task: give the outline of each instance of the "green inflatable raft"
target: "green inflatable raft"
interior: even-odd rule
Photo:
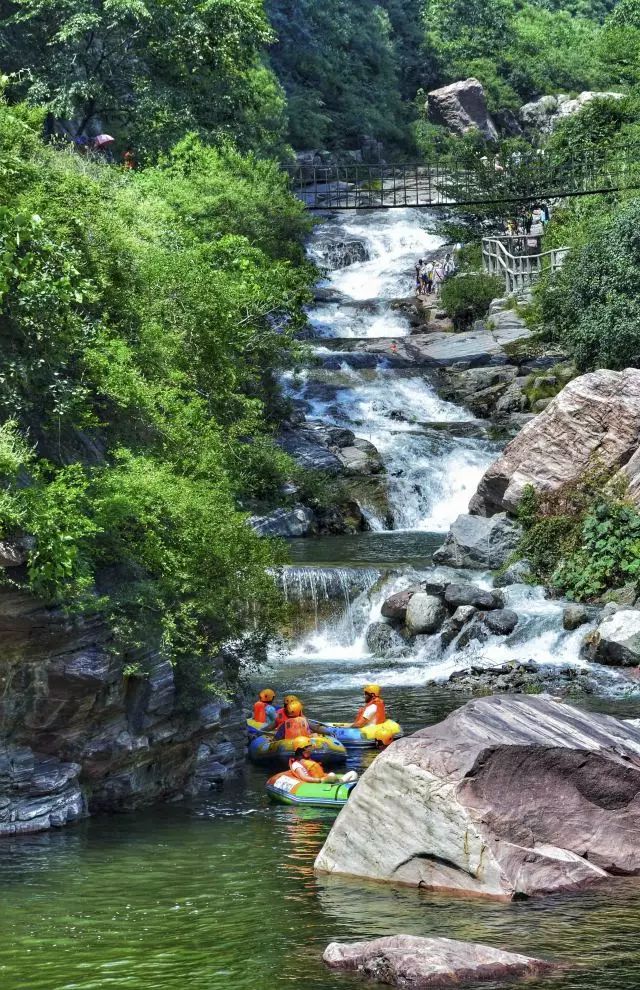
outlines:
[[[302,781],[288,771],[284,771],[269,778],[266,784],[266,789],[270,799],[276,802],[289,805],[325,807],[342,807],[347,801],[351,792],[356,785],[357,781],[343,783],[338,781],[330,783],[311,783]]]

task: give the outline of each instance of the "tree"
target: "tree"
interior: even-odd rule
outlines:
[[[207,137],[233,136],[241,146],[274,148],[282,138],[284,103],[276,82],[261,62],[261,53],[273,37],[260,0],[165,0],[4,0],[0,6],[0,54],[4,70],[17,75],[16,95],[48,108],[59,119],[73,121],[73,133],[95,133],[97,128],[115,129],[125,141],[154,152],[175,142],[190,128]]]

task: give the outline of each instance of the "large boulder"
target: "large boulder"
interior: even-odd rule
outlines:
[[[612,875],[640,874],[640,727],[621,720],[580,710],[545,696],[514,695],[473,700],[438,724],[393,743],[367,770],[334,824],[315,864],[319,872],[349,875],[428,888],[509,898],[584,887]]]
[[[404,622],[408,605],[410,600],[419,588],[410,588],[394,593],[384,600],[381,609],[382,616],[391,620]]]
[[[355,973],[385,984],[407,988],[458,987],[465,983],[477,983],[481,981],[501,981],[534,976],[554,968],[555,964],[541,960],[479,944],[438,937],[427,938],[402,934],[353,943],[329,943],[322,958],[328,968]]]
[[[605,664],[624,666],[636,666],[640,664],[640,610],[634,609],[621,609],[603,619],[590,639],[590,643],[593,659]]]
[[[340,449],[338,456],[348,474],[377,474],[383,471],[384,467],[379,453],[373,444],[363,438],[355,438],[351,444]]]
[[[446,610],[439,598],[419,591],[411,597],[407,607],[405,620],[407,629],[412,635],[425,634],[432,634],[438,630],[447,616]]]
[[[250,518],[249,523],[254,531],[261,536],[288,538],[289,537],[302,537],[307,536],[314,530],[315,518],[313,511],[308,507],[301,505],[297,505],[291,509],[281,508],[277,509],[265,516],[260,517],[256,516]]]
[[[486,610],[501,609],[504,605],[504,599],[501,593],[482,589],[473,584],[465,582],[455,582],[448,585],[445,590],[444,599],[447,606],[454,611],[461,606],[473,606],[477,609]]]
[[[479,80],[472,77],[434,90],[428,93],[427,108],[429,118],[432,122],[446,127],[455,134],[464,134],[476,128],[486,139],[495,140],[498,136],[497,129],[488,112],[484,90]]]
[[[522,529],[519,523],[504,514],[497,515],[492,518],[462,514],[453,522],[443,545],[433,553],[434,563],[463,568],[494,569],[503,566],[520,541],[522,534]]]
[[[556,396],[542,413],[525,425],[516,437],[508,444],[503,453],[486,471],[470,504],[470,512],[484,516],[516,509],[525,487],[530,485],[540,492],[551,492],[577,479],[591,466],[613,469],[626,465],[640,446],[640,369],[629,368],[623,371],[600,370],[574,379]]]
[[[370,624],[367,628],[365,636],[367,647],[372,654],[379,657],[383,657],[396,656],[406,652],[407,645],[398,632],[390,625],[383,622],[375,622]]]

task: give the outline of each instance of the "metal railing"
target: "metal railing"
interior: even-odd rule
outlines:
[[[600,151],[559,158],[544,153],[515,154],[502,160],[498,158],[456,161],[451,158],[411,164],[323,164],[303,163],[283,166],[293,191],[310,210],[349,210],[381,208],[468,206],[523,203],[640,188],[639,148],[631,147],[610,156]]]
[[[482,243],[482,258],[484,271],[492,275],[504,278],[507,294],[517,294],[526,290],[545,273],[555,271],[562,266],[569,249],[565,247],[552,249],[544,252],[540,251],[540,236],[514,235],[505,237],[483,238]]]

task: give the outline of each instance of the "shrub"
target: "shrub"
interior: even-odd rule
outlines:
[[[441,299],[442,306],[453,321],[456,329],[460,330],[469,326],[475,320],[487,314],[491,301],[504,293],[504,284],[501,279],[483,274],[470,273],[457,275],[446,280],[442,286]]]

